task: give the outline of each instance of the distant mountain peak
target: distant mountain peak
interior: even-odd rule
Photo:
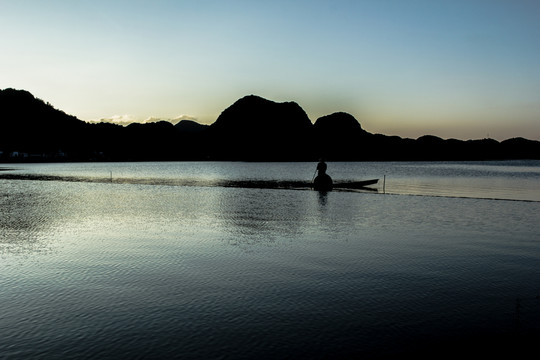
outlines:
[[[29,92],[30,91],[11,88],[7,88],[3,90],[0,90],[0,96],[7,97],[13,97],[15,96],[19,98],[34,99],[35,99],[34,95]]]
[[[314,125],[316,130],[320,132],[328,132],[333,133],[337,132],[345,134],[351,134],[366,133],[362,128],[360,124],[355,117],[350,114],[343,112],[337,112],[332,114],[321,117],[317,119]]]
[[[204,125],[192,120],[182,120],[176,124],[175,128],[179,131],[187,133],[198,133],[203,131],[207,129],[209,125]]]
[[[311,128],[312,124],[304,110],[296,102],[286,102],[280,103],[269,100],[256,95],[248,95],[238,100],[222,112],[218,118],[211,126],[214,129],[218,129],[224,131],[277,131],[282,131],[286,129],[290,131],[300,131]]]

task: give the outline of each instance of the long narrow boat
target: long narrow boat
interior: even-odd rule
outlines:
[[[241,188],[283,189],[289,189],[308,190],[314,188],[314,184],[309,181],[252,180],[211,180],[211,181],[187,179],[151,178],[113,178],[109,176],[99,177],[89,177],[39,174],[28,174],[12,173],[9,171],[2,171],[0,174],[0,179],[17,180],[50,181],[83,182],[112,183],[151,185],[190,186],[232,187]],[[336,182],[331,185],[334,190],[374,190],[370,185],[377,184],[378,179],[371,179],[369,180]]]
[[[348,181],[339,181],[331,184],[331,188],[319,189],[315,187],[313,182],[299,181],[291,181],[261,180],[248,180],[244,181],[240,180],[230,180],[222,182],[217,182],[213,183],[213,186],[235,187],[244,188],[255,188],[278,189],[312,189],[321,191],[340,190],[377,190],[369,187],[378,183],[379,179],[368,179],[370,180]]]
[[[349,190],[361,189],[365,189],[369,186],[377,183],[379,179],[373,179],[357,181],[333,182],[332,178],[327,174],[322,174],[315,177],[311,187],[317,191],[330,191],[334,189]]]
[[[352,181],[344,182],[340,182],[334,183],[333,187],[335,188],[348,189],[359,189],[367,187],[371,185],[374,185],[378,183],[379,179],[369,179],[371,180]]]

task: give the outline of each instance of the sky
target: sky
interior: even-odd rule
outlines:
[[[204,124],[213,123],[222,111],[243,96],[254,94],[278,102],[295,101],[305,110],[311,120],[339,111],[351,113],[368,132],[414,138],[428,134],[446,138],[469,139],[492,138],[500,140],[519,136],[540,141],[540,0],[314,0],[230,1],[114,0],[0,0],[0,88],[24,89],[65,112],[86,121],[144,121],[192,119]]]

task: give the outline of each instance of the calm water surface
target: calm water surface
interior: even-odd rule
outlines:
[[[264,164],[238,163],[37,164],[2,166],[18,169],[0,174],[34,174],[29,177],[0,179],[0,359],[158,358],[204,359],[396,357],[405,352],[429,351],[441,355],[462,345],[486,341],[493,349],[510,339],[537,336],[540,329],[540,205],[538,191],[540,167],[538,162],[485,163],[329,163],[329,172],[335,179],[386,178],[385,193],[381,183],[376,191],[320,193],[296,190],[233,188],[212,185],[224,180],[311,179],[315,165],[306,163]]]

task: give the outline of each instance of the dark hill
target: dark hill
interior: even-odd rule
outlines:
[[[296,102],[277,103],[254,95],[250,95],[240,99],[223,111],[215,122],[209,127],[211,158],[216,159],[255,160],[273,160],[280,161],[305,159],[313,151],[310,139],[312,135],[312,124],[304,110]]]
[[[312,127],[312,124],[304,110],[296,102],[291,102],[277,103],[254,95],[250,95],[240,99],[223,111],[217,119],[210,127],[213,131],[217,131],[225,133],[234,133],[239,132],[245,135],[256,135],[262,132],[283,133],[284,131],[289,133],[302,132],[306,131]]]
[[[445,140],[431,135],[422,136],[416,140],[368,133],[352,115],[340,112],[319,118],[313,125],[304,110],[294,102],[278,103],[252,95],[240,99],[223,111],[214,124],[207,126],[190,121],[183,121],[175,126],[168,122],[133,124],[126,127],[106,123],[90,124],[71,116],[23,90],[6,89],[0,91],[0,161],[84,161],[109,160],[120,161],[161,160],[206,160],[289,161],[312,161],[324,156],[330,161],[347,160],[466,160],[527,159],[540,159],[540,142],[519,138],[509,139],[501,142],[491,139],[461,141],[454,139]],[[15,153],[25,154],[25,158],[13,157]]]
[[[166,121],[155,122],[142,124],[138,123],[133,123],[127,126],[124,130],[126,142],[124,144],[126,148],[130,149],[129,156],[134,159],[141,160],[173,160],[175,157],[175,148],[176,138],[173,124]]]
[[[6,89],[0,91],[0,150],[3,160],[15,161],[92,160],[147,160],[170,159],[177,155],[176,146],[175,130],[172,124],[164,121],[155,123],[143,124],[133,124],[127,127],[105,123],[91,124],[85,122],[54,108],[51,104],[47,103],[24,90]],[[20,155],[14,158],[13,153]]]
[[[540,142],[526,139],[519,137],[505,140],[501,142],[501,151],[507,158],[516,159],[540,159]]]
[[[361,125],[352,115],[342,112],[338,112],[317,119],[314,125],[315,141],[315,146],[317,153],[321,157],[330,158],[339,158],[343,160],[355,159],[362,153],[365,146],[366,139],[370,134],[362,129]]]
[[[209,127],[208,125],[204,125],[191,120],[183,120],[174,125],[175,127],[179,132],[193,134],[195,133],[199,133],[204,131]]]
[[[359,122],[351,115],[347,113],[342,112],[338,112],[330,115],[324,116],[317,119],[314,125],[315,129],[317,133],[325,134],[329,134],[333,136],[341,136],[351,134],[355,136],[360,136],[366,133],[362,128]]]
[[[74,150],[83,146],[80,137],[86,126],[84,122],[55,108],[42,100],[34,97],[31,93],[23,90],[6,89],[0,91],[0,144],[4,151],[10,151],[23,150],[29,152],[55,152],[61,149],[66,150]]]

